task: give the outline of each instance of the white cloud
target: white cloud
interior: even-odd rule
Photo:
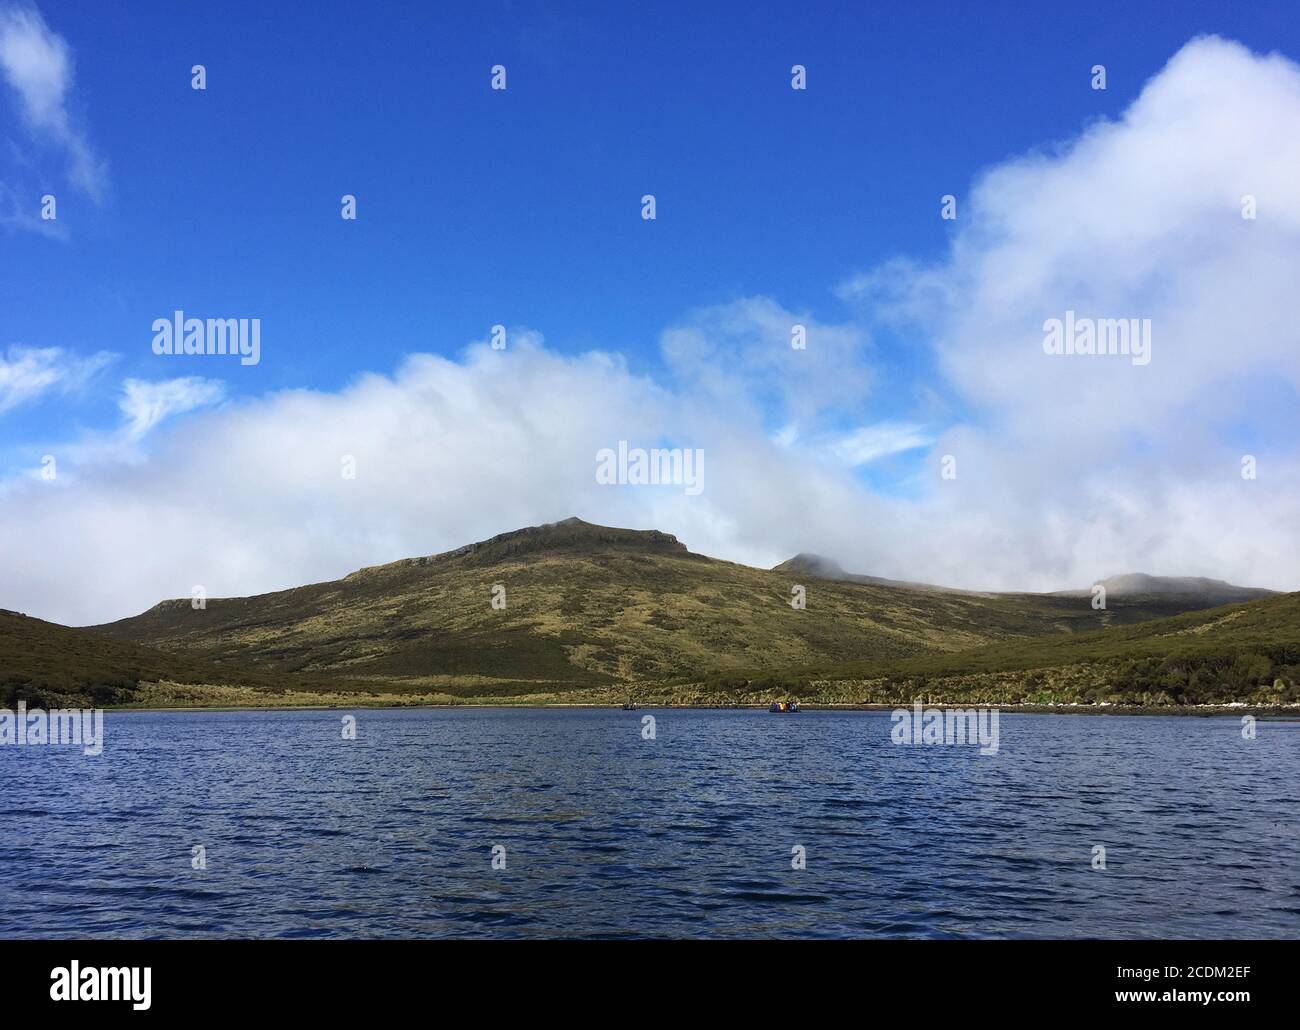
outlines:
[[[114,356],[106,352],[100,352],[85,358],[75,357],[61,348],[35,348],[11,346],[5,354],[0,354],[0,414],[33,400],[49,390],[56,390],[66,392],[84,387],[88,380],[112,361]]]
[[[74,70],[71,52],[64,38],[50,29],[36,8],[24,5],[11,5],[0,8],[0,73],[16,95],[24,123],[37,136],[61,148],[66,155],[70,180],[97,201],[102,198],[107,182],[106,164],[96,153],[68,108],[68,99],[73,87]]]
[[[119,406],[128,421],[123,431],[129,440],[138,440],[165,418],[216,403],[224,397],[224,384],[220,381],[204,379],[200,377],[187,377],[154,382],[131,379],[125,380]]]
[[[932,439],[921,426],[903,423],[886,422],[861,427],[831,442],[828,447],[837,459],[851,466],[858,466],[870,463],[884,457],[924,447],[932,443]]]
[[[1300,328],[1293,301],[1300,237],[1300,68],[1278,55],[1259,57],[1233,42],[1210,37],[1190,42],[1147,86],[1122,119],[1096,123],[1070,144],[999,165],[976,181],[949,258],[930,267],[899,259],[851,280],[841,290],[870,314],[933,339],[943,382],[971,414],[970,424],[945,433],[931,455],[954,454],[959,478],[932,486],[917,525],[941,526],[950,580],[1010,587],[1052,587],[1126,569],[1222,575],[1288,589],[1300,586],[1293,527],[1300,521],[1300,489],[1295,486],[1297,389],[1300,385]],[[1043,322],[1070,309],[1089,317],[1151,318],[1153,357],[1145,368],[1119,357],[1048,356],[1042,351]],[[1239,478],[1241,455],[1266,452],[1269,471],[1253,483]],[[1242,219],[1242,197],[1257,197],[1258,219]]]
[[[768,297],[752,297],[695,311],[661,335],[662,355],[683,389],[695,391],[721,403],[774,405],[796,419],[807,420],[830,408],[857,407],[864,399],[872,381],[868,335],[859,326],[825,324],[808,313],[790,312]],[[803,348],[792,347],[794,327],[802,326],[805,336]]]

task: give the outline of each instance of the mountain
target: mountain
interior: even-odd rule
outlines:
[[[1262,588],[1240,587],[1221,580],[1189,577],[1162,577],[1139,573],[1112,576],[1097,582],[1106,589],[1107,598],[1159,597],[1192,599],[1198,604],[1208,607],[1275,596],[1276,592]],[[1090,596],[1092,591],[1088,590],[1058,592],[1058,596]]]
[[[189,599],[167,600],[138,616],[94,628],[94,632],[244,676],[240,669],[294,683],[329,684],[332,690],[463,698],[521,697],[582,700],[744,670],[774,671],[820,663],[895,661],[1045,634],[1059,636],[1174,614],[1200,605],[1193,597],[1117,599],[1101,616],[1080,598],[1029,594],[980,594],[860,577],[822,578],[806,555],[767,571],[694,554],[669,533],[597,526],[575,519],[510,532],[447,552],[362,569],[342,579],[246,598],[209,599],[204,610],[194,610]],[[789,603],[797,586],[806,591],[806,609]],[[492,604],[497,586],[505,607]]]

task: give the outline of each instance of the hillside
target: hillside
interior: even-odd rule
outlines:
[[[84,704],[118,704],[135,700],[137,685],[142,681],[162,680],[179,683],[209,684],[237,682],[244,686],[265,687],[270,683],[258,675],[218,668],[185,655],[167,653],[137,644],[47,622],[10,611],[0,610],[0,707],[11,708],[21,699],[33,707]]]
[[[996,703],[1101,703],[1152,706],[1240,702],[1268,704],[1300,704],[1300,592],[1087,633],[1000,642],[960,652],[854,663],[821,663],[771,674],[757,671],[748,676],[714,676],[695,688],[718,699],[758,692],[767,695],[793,694],[855,703],[903,703],[918,697]]]
[[[791,563],[766,571],[694,554],[668,533],[606,528],[571,519],[512,532],[451,551],[367,568],[335,581],[246,598],[212,599],[199,612],[185,599],[164,602],[138,616],[94,628],[99,633],[211,664],[329,683],[335,689],[480,697],[616,695],[630,685],[689,680],[738,670],[777,670],[823,663],[895,661],[1043,634],[1058,636],[1173,614],[1196,605],[1188,598],[1134,598],[1099,614],[1077,598],[1027,594],[980,594],[860,578],[824,580]],[[793,585],[807,588],[807,609],[795,611],[789,603]],[[505,589],[505,608],[491,605],[495,584]]]

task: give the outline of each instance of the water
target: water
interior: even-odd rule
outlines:
[[[984,758],[974,748],[893,746],[888,713],[461,709],[358,712],[358,740],[342,740],[342,712],[108,713],[104,754],[91,759],[74,748],[0,747],[0,937],[335,937],[518,936],[1295,937],[1300,934],[1300,723],[1259,723],[1258,740],[1242,740],[1238,718],[1001,716],[1000,754]],[[642,717],[657,719],[657,740],[642,740]],[[190,868],[195,845],[206,848],[207,871]],[[491,869],[492,846],[505,846],[506,869]],[[806,847],[807,869],[790,868],[795,845]],[[1090,867],[1096,844],[1106,847],[1106,871]]]

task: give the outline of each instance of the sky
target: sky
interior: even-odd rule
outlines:
[[[1208,576],[1289,591],[1300,587],[1299,327],[1293,310],[1300,246],[1300,13],[1293,3],[669,4],[653,11],[602,3],[315,5],[0,2],[0,606],[80,626],[128,616],[166,597],[244,595],[291,586],[573,515],[598,523],[664,529],[700,553],[767,567],[807,550],[858,572],[987,589],[1073,589],[1121,572]],[[597,481],[596,453],[619,444],[703,451],[704,489]],[[259,319],[260,359],[154,352],[155,320],[186,317]],[[1046,319],[1149,319],[1150,357],[1044,353]]]

